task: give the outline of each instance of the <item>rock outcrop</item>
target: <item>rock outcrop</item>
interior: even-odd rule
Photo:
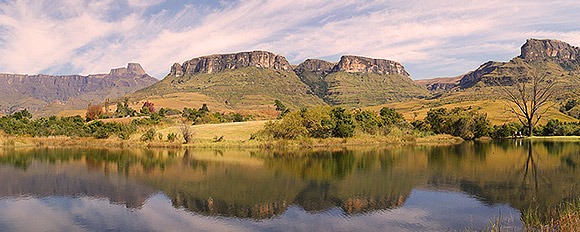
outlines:
[[[422,86],[428,90],[433,91],[444,91],[449,90],[457,86],[461,80],[462,76],[457,76],[459,77],[443,78],[435,78],[431,79],[415,80],[414,82],[419,85]]]
[[[394,61],[383,59],[374,59],[365,57],[355,56],[349,56],[342,56],[340,60],[337,65],[333,68],[332,72],[367,73],[373,73],[383,75],[399,75],[409,77],[410,75],[406,71],[403,66],[399,63]]]
[[[572,46],[564,41],[546,39],[544,40],[532,39],[528,39],[525,44],[521,48],[521,54],[519,57],[526,60],[548,59],[567,60],[575,60],[579,59],[580,55],[580,48]]]
[[[301,73],[307,71],[307,72],[311,72],[319,74],[329,73],[333,69],[336,64],[327,61],[316,59],[308,59],[298,65],[294,70],[297,73]]]
[[[482,76],[483,76],[492,72],[498,68],[499,68],[504,64],[506,63],[502,62],[499,62],[489,61],[483,64],[475,70],[461,76],[458,86],[463,89],[468,88],[472,86],[481,80]]]
[[[126,67],[122,68],[112,69],[108,74],[74,75],[56,76],[39,74],[35,75],[7,74],[0,74],[0,83],[4,83],[0,88],[0,111],[6,113],[11,113],[17,110],[26,108],[34,112],[52,103],[58,103],[68,109],[84,108],[90,102],[95,102],[99,103],[103,101],[107,98],[113,99],[135,91],[148,86],[158,81],[157,79],[146,74],[141,65],[135,63],[131,63]]]
[[[266,51],[253,51],[251,52],[243,52],[232,54],[219,54],[195,58],[185,62],[182,65],[174,64],[169,75],[175,76],[185,74],[206,73],[210,74],[246,67],[269,68],[286,71],[291,71],[292,67],[286,59],[285,57]]]

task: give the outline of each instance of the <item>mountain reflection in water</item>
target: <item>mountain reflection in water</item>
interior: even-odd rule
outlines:
[[[106,228],[97,227],[89,216],[75,216],[71,223],[87,230],[119,229],[164,230],[135,222],[129,223],[131,216],[139,215],[145,219],[156,216],[142,213],[151,211],[164,216],[176,214],[180,217],[228,225],[223,230],[307,230],[328,224],[327,230],[352,230],[349,224],[361,219],[366,230],[430,230],[476,228],[484,226],[501,211],[504,216],[510,213],[516,227],[520,225],[518,211],[532,207],[546,207],[580,197],[580,142],[533,142],[507,140],[502,142],[484,143],[468,142],[451,146],[409,146],[403,147],[340,149],[328,151],[288,151],[278,152],[254,150],[218,151],[185,149],[169,150],[75,149],[71,148],[11,149],[0,150],[0,227],[23,231],[23,227],[14,226],[19,219],[6,213],[33,203],[68,209],[75,205],[74,209],[121,207],[131,210],[109,213],[101,216],[128,223],[113,224]],[[173,229],[190,230],[187,224]],[[198,228],[202,230],[214,230],[218,227]],[[406,218],[396,217],[407,214],[415,216]]]

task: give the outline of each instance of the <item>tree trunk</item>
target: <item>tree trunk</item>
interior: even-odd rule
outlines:
[[[530,119],[532,118],[528,119],[528,123],[529,135],[531,138],[533,135],[533,130],[532,119]]]

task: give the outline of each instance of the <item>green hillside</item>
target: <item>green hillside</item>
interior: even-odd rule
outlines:
[[[393,102],[407,101],[413,99],[424,98],[429,95],[427,90],[413,83],[410,78],[398,75],[382,75],[371,73],[355,73],[338,72],[332,73],[325,77],[325,81],[328,85],[328,89],[324,98],[329,103],[333,105],[339,105],[351,107],[358,107],[373,106]]]
[[[205,73],[184,74],[180,76],[172,75],[167,76],[161,81],[147,88],[140,90],[128,96],[133,99],[144,99],[151,96],[160,96],[172,94],[175,96],[180,93],[198,93],[207,96],[227,109],[237,110],[246,109],[257,109],[254,107],[269,106],[273,104],[274,100],[278,99],[289,107],[296,108],[320,105],[325,104],[320,98],[313,94],[307,85],[301,82],[297,75],[292,72],[252,67],[244,67],[223,72],[209,74]]]

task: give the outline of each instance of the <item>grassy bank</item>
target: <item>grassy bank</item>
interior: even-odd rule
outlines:
[[[327,138],[323,139],[311,138],[285,139],[252,139],[252,134],[256,133],[262,129],[266,121],[251,121],[245,122],[214,124],[208,124],[191,126],[193,133],[193,141],[189,144],[183,144],[183,139],[179,136],[181,132],[178,125],[163,125],[154,127],[157,133],[155,140],[146,143],[140,140],[141,135],[145,130],[132,135],[128,140],[122,140],[115,136],[104,139],[59,136],[44,137],[12,136],[0,133],[0,147],[27,147],[50,146],[84,146],[107,147],[183,147],[206,148],[274,148],[293,147],[302,148],[325,147],[364,146],[376,146],[398,144],[451,144],[461,142],[460,138],[447,135],[435,135],[422,137],[404,136],[384,136],[360,135],[349,138]],[[178,139],[173,142],[169,142],[165,139],[170,133],[178,134]]]

